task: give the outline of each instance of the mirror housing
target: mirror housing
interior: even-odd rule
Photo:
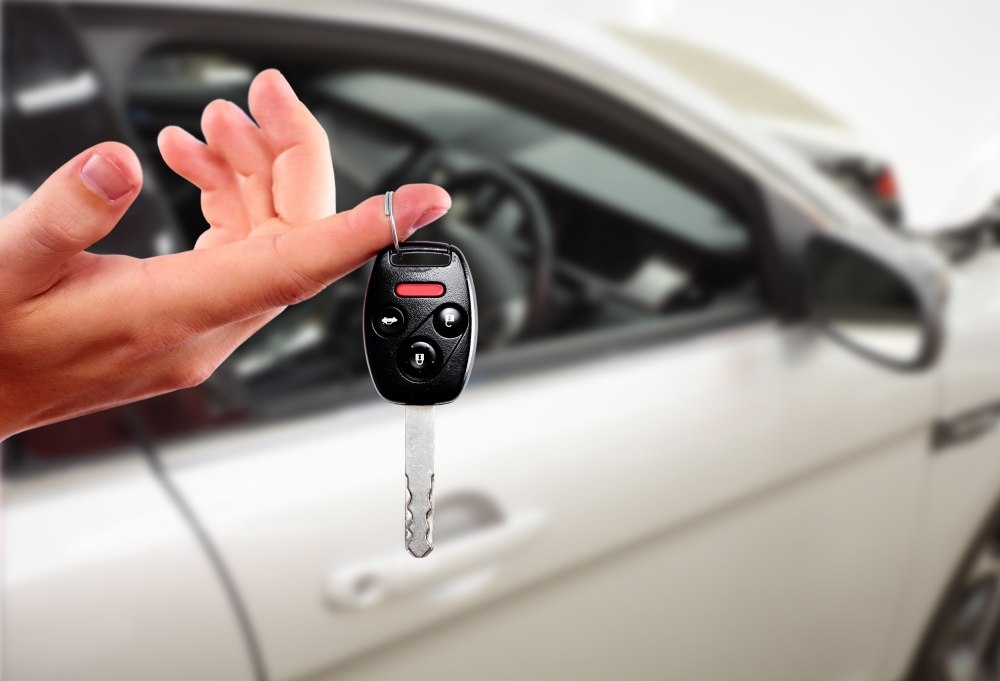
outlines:
[[[932,366],[940,354],[944,325],[943,313],[946,294],[943,270],[929,259],[921,260],[919,252],[909,250],[906,244],[891,243],[886,255],[837,235],[823,233],[812,236],[806,246],[804,263],[809,305],[813,316],[827,334],[851,350],[888,367],[902,371],[918,371]]]

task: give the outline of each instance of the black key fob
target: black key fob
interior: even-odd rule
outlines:
[[[381,397],[391,402],[410,405],[433,405],[451,402],[460,395],[469,377],[476,349],[478,316],[473,282],[467,262],[459,249],[449,244],[432,242],[414,242],[401,245],[398,251],[392,246],[376,256],[364,300],[364,341],[367,363],[375,386]]]

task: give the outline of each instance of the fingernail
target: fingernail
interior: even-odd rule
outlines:
[[[437,208],[426,210],[414,223],[413,230],[415,230],[425,226],[438,219],[447,213],[449,209]]]
[[[106,200],[113,201],[127,194],[132,188],[131,183],[118,167],[110,160],[96,152],[84,165],[81,170],[81,177],[85,185],[98,196]]]

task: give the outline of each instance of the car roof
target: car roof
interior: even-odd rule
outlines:
[[[297,18],[318,19],[400,31],[467,44],[534,61],[599,88],[680,130],[780,193],[822,225],[832,229],[839,224],[879,227],[877,221],[797,154],[735,114],[729,107],[666,64],[641,53],[608,31],[578,23],[563,15],[554,23],[551,16],[512,12],[497,6],[458,7],[412,0],[341,0],[335,3],[322,0],[175,0],[167,5],[161,0],[68,0],[67,5],[114,7],[157,8],[172,10],[251,12]]]
[[[846,123],[800,91],[771,75],[748,64],[718,52],[668,34],[644,32],[621,27],[614,27],[610,30],[627,43],[661,62],[698,84],[727,105],[740,112],[755,117],[791,120],[801,124],[846,129]]]

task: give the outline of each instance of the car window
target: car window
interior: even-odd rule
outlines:
[[[538,108],[534,97],[505,91],[501,97],[473,83],[458,84],[404,67],[365,66],[359,58],[340,69],[332,59],[274,62],[274,56],[184,47],[164,47],[139,58],[127,78],[121,112],[111,119],[129,127],[126,137],[137,146],[148,176],[143,196],[161,206],[166,218],[130,224],[129,239],[114,249],[139,256],[191,247],[204,228],[198,191],[162,164],[155,142],[161,128],[176,123],[199,136],[201,111],[213,98],[229,99],[245,107],[248,82],[262,67],[279,67],[328,133],[336,167],[338,204],[342,209],[406,182],[432,181],[448,187],[455,204],[446,219],[421,231],[419,238],[452,242],[463,250],[473,270],[480,310],[478,367],[499,367],[494,376],[556,362],[581,361],[608,351],[608,336],[661,343],[733,320],[753,318],[764,309],[758,254],[749,209],[718,186],[698,182],[675,159],[642,157],[620,145],[613,128],[581,127],[558,107]],[[101,449],[99,436],[80,438],[80,433],[126,433],[139,426],[148,436],[162,438],[304,412],[375,395],[366,371],[359,327],[368,268],[361,268],[311,300],[290,308],[238,349],[205,385],[145,401],[137,405],[32,431],[10,445],[26,458],[74,458],[76,449]],[[531,351],[532,363],[517,358],[522,350]],[[18,137],[13,127],[5,126],[5,136]]]
[[[560,342],[598,332],[659,324],[668,332],[672,321],[688,330],[697,318],[731,309],[734,316],[762,306],[749,219],[734,209],[732,202],[686,180],[667,163],[657,166],[628,154],[609,141],[533,111],[531,105],[423,76],[380,68],[341,69],[299,63],[280,66],[328,132],[336,168],[339,207],[344,208],[408,181],[434,181],[452,190],[455,206],[443,223],[422,230],[419,238],[447,240],[463,249],[472,266],[481,312],[480,359],[530,345],[559,347]],[[362,271],[282,315],[237,351],[223,368],[233,376],[251,406],[367,376],[358,329],[366,272]],[[262,65],[236,55],[185,50],[163,50],[145,57],[135,68],[128,90],[128,117],[154,157],[156,135],[164,124],[178,123],[198,135],[201,108],[215,97],[244,103],[247,84]],[[152,165],[191,244],[205,225],[200,213],[198,192],[159,163]]]
[[[557,186],[583,200],[601,203],[623,215],[711,250],[736,252],[747,248],[748,229],[712,199],[684,185],[670,175],[639,162],[592,137],[581,135],[490,99],[438,83],[395,74],[363,72],[333,76],[321,82],[320,89],[334,102],[345,102],[383,117],[395,118],[443,144],[452,143],[514,166],[518,171]],[[504,132],[530,131],[517,146],[511,146]],[[406,107],[400,108],[399,101],[406,101]]]

